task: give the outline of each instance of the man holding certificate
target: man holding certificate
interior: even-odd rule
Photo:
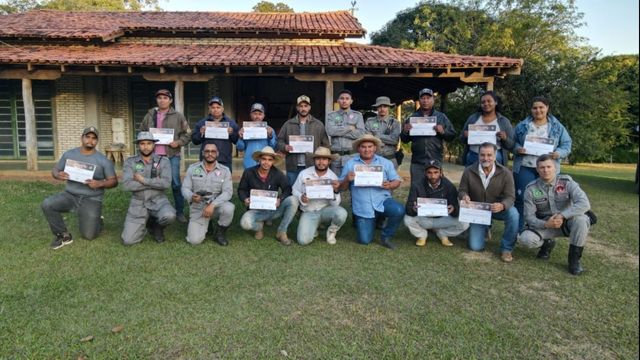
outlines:
[[[240,221],[241,227],[245,230],[255,231],[255,239],[259,240],[264,237],[263,229],[264,222],[281,217],[283,217],[277,229],[276,238],[282,245],[291,245],[287,233],[289,225],[293,220],[298,209],[298,199],[292,195],[291,188],[285,175],[273,165],[283,158],[268,146],[259,151],[254,152],[253,156],[254,160],[258,161],[258,165],[247,169],[243,172],[238,188],[238,196],[248,209],[243,215]]]
[[[269,126],[265,120],[265,107],[260,103],[253,103],[250,109],[250,117],[251,121],[245,121],[239,131],[239,138],[236,145],[238,150],[244,152],[243,161],[243,168],[245,169],[258,165],[257,161],[253,160],[253,153],[267,146],[274,148],[277,146],[277,135],[273,128]]]
[[[150,109],[141,122],[139,129],[141,131],[150,131],[154,136],[154,138],[159,140],[155,147],[155,153],[160,156],[165,156],[170,160],[172,175],[172,190],[178,222],[186,223],[187,219],[184,215],[184,199],[181,192],[180,170],[181,156],[181,148],[190,142],[190,127],[184,115],[171,107],[173,100],[171,92],[165,89],[161,89],[156,92],[156,97],[157,107]]]
[[[285,164],[288,180],[290,185],[294,184],[299,173],[306,168],[313,165],[313,160],[311,155],[319,146],[330,147],[330,142],[322,122],[310,114],[311,107],[309,96],[302,95],[297,98],[296,107],[297,115],[293,118],[286,121],[283,125],[278,135],[278,151],[286,153]]]
[[[62,217],[62,213],[76,212],[81,236],[88,240],[96,238],[101,230],[101,214],[104,189],[116,187],[118,182],[113,164],[103,154],[96,150],[99,132],[96,127],[90,126],[83,130],[81,138],[81,146],[65,152],[52,170],[52,175],[54,179],[66,182],[64,191],[48,197],[41,203],[41,208],[52,232],[55,236],[50,246],[54,250],[72,243],[73,239]]]
[[[218,150],[218,155],[217,162],[225,166],[232,172],[232,156],[233,144],[237,144],[239,127],[235,121],[227,116],[224,112],[224,104],[222,100],[219,96],[214,96],[208,101],[209,110],[209,114],[195,124],[191,139],[195,145],[201,145],[200,161],[204,160],[203,152],[205,145],[211,143],[215,144]]]
[[[437,160],[432,160],[426,165],[425,174],[425,180],[423,184],[411,188],[405,208],[404,224],[417,239],[416,246],[425,246],[428,235],[428,230],[434,230],[442,245],[447,247],[454,245],[448,238],[460,235],[469,227],[468,223],[461,223],[457,218],[459,209],[458,192],[455,187],[442,173],[442,164]]]
[[[433,90],[425,88],[419,91],[419,98],[420,108],[406,120],[403,126],[403,130],[400,136],[402,142],[407,143],[411,142],[412,153],[410,170],[412,186],[417,183],[418,185],[422,184],[425,175],[424,168],[429,160],[434,160],[443,161],[444,143],[451,141],[455,138],[456,133],[449,119],[445,114],[434,109],[435,99]],[[426,130],[430,127],[431,131],[427,135]],[[415,124],[416,129],[413,129]]]
[[[468,217],[478,219],[469,225],[469,246],[472,251],[483,251],[486,242],[485,235],[489,229],[490,223],[492,218],[504,221],[505,229],[500,244],[501,260],[509,263],[513,261],[512,253],[516,240],[518,221],[518,213],[514,206],[515,194],[513,176],[510,170],[495,161],[497,149],[495,144],[485,143],[479,146],[479,160],[465,169],[460,182],[458,198],[462,200],[459,220],[463,222],[462,215],[463,207],[468,208],[471,215]],[[483,215],[487,214],[487,221],[478,215]]]
[[[155,143],[159,141],[149,132],[140,132],[135,142],[138,148],[139,154],[128,158],[123,164],[123,188],[132,194],[121,237],[124,245],[133,245],[142,241],[146,233],[145,225],[151,232],[156,242],[160,243],[164,242],[163,228],[174,222],[176,218],[176,211],[171,205],[165,194],[165,190],[171,186],[172,175],[170,161],[165,157],[154,154]]]
[[[299,201],[299,206],[302,212],[298,226],[297,235],[297,240],[300,245],[306,245],[312,242],[320,224],[325,223],[329,224],[326,234],[326,241],[330,244],[336,244],[336,234],[345,222],[348,215],[347,211],[339,205],[341,201],[339,190],[339,183],[337,175],[329,168],[331,162],[339,157],[327,148],[319,146],[313,155],[314,165],[300,172],[292,190],[293,194]]]
[[[393,250],[395,246],[391,241],[401,223],[404,212],[403,206],[391,196],[391,191],[399,187],[401,183],[401,179],[394,167],[392,162],[376,154],[377,149],[381,144],[381,140],[370,134],[366,134],[353,142],[353,149],[359,153],[347,162],[340,177],[340,189],[345,191],[348,187],[351,191],[353,213],[355,217],[355,224],[357,235],[357,241],[361,244],[367,245],[373,241],[376,227],[376,218],[387,219],[386,225],[383,227],[380,239],[381,245]]]

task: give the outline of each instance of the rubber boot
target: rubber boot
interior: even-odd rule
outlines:
[[[555,246],[556,243],[554,239],[544,239],[543,245],[541,246],[537,255],[537,258],[543,260],[548,260],[550,257],[551,252]]]
[[[225,226],[218,225],[214,240],[220,245],[222,246],[226,246],[228,245],[228,241],[225,237],[225,233],[228,228],[229,227]]]
[[[580,261],[581,257],[582,257],[583,247],[576,246],[571,244],[569,248],[568,259],[568,271],[573,275],[580,275],[583,271]]]

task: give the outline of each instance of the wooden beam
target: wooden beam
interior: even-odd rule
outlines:
[[[99,73],[100,71],[100,67],[97,65],[94,66],[94,71],[95,73]]]
[[[294,69],[293,66],[290,66],[289,69],[289,73],[292,74],[294,73]]]
[[[294,78],[299,81],[325,81],[329,80],[333,81],[356,82],[360,81],[364,78],[364,74],[304,74],[299,73],[294,76]]]
[[[261,74],[262,74],[263,71],[262,66],[258,66],[258,73]]]
[[[26,79],[22,79],[22,92],[24,108],[25,124],[26,147],[27,159],[27,170],[34,171],[38,170],[37,158],[38,159],[36,126],[35,109],[32,93],[32,83],[31,79],[24,78]]]
[[[142,73],[144,79],[148,81],[174,81],[197,82],[206,82],[214,78],[214,74],[159,74],[155,72]]]
[[[358,70],[358,68],[354,66],[352,72],[353,70],[353,74],[357,74]]]
[[[32,71],[34,70],[33,65],[30,63],[28,63],[27,66],[27,71],[31,72]]]
[[[132,66],[128,66],[127,69],[127,71],[129,74],[133,73],[133,70]]]
[[[225,71],[226,74],[230,74],[231,70],[229,66],[226,66]]]
[[[61,72],[65,72],[66,68],[65,70],[65,65],[64,64],[60,66],[60,70]]]
[[[198,68],[195,66],[194,65],[192,69],[193,73],[193,74],[197,74],[198,72]]]
[[[334,87],[333,80],[326,80],[325,83],[325,114],[327,114],[333,111],[333,97]]]
[[[493,91],[494,87],[494,82],[492,77],[490,81],[487,81],[485,88],[486,88],[486,91]]]
[[[61,70],[37,70],[30,72],[25,69],[9,69],[7,70],[0,70],[0,79],[21,79],[44,80],[58,80],[61,76]]]
[[[160,66],[159,71],[161,74],[167,73],[166,72],[166,70],[164,66]]]
[[[175,81],[174,92],[174,106],[177,111],[183,113],[184,111],[184,81],[182,80],[177,80]]]

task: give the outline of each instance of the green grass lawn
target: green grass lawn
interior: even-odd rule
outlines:
[[[535,252],[516,248],[514,264],[503,264],[495,254],[503,224],[495,224],[493,239],[484,253],[470,253],[459,239],[451,249],[431,239],[426,248],[418,248],[404,226],[395,238],[400,248],[391,252],[378,245],[358,246],[349,221],[339,234],[337,246],[326,245],[323,235],[309,246],[282,247],[274,240],[275,226],[267,228],[265,240],[257,241],[237,227],[240,212],[236,213],[230,246],[223,248],[209,240],[196,248],[185,243],[186,225],[176,224],[167,229],[168,242],[158,245],[148,237],[141,245],[125,248],[118,239],[128,204],[128,194],[110,189],[105,198],[106,231],[94,242],[80,239],[56,252],[47,248],[52,238],[38,205],[46,196],[62,188],[45,183],[1,182],[0,299],[0,358],[76,358],[103,359],[126,358],[240,358],[281,358],[310,359],[356,358],[539,359],[626,359],[638,357],[638,196],[633,191],[633,168],[583,166],[562,167],[580,182],[589,195],[599,219],[582,259],[587,272],[576,278],[566,272],[567,241],[560,241],[548,263],[535,260]],[[77,235],[76,217],[70,214],[71,231]],[[406,198],[406,187],[395,194],[398,199]],[[121,332],[112,333],[114,326],[123,326]],[[294,239],[296,223],[288,233]],[[91,334],[93,341],[80,341]]]

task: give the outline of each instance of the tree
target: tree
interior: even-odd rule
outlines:
[[[73,10],[80,11],[124,11],[128,10],[132,11],[149,10],[162,10],[159,6],[158,0],[7,0],[4,4],[0,4],[0,13],[4,14],[24,12],[33,9]]]
[[[280,2],[274,3],[267,1],[261,1],[254,6],[253,6],[252,10],[255,12],[269,12],[288,13],[292,13],[295,11],[290,7],[284,3]]]

